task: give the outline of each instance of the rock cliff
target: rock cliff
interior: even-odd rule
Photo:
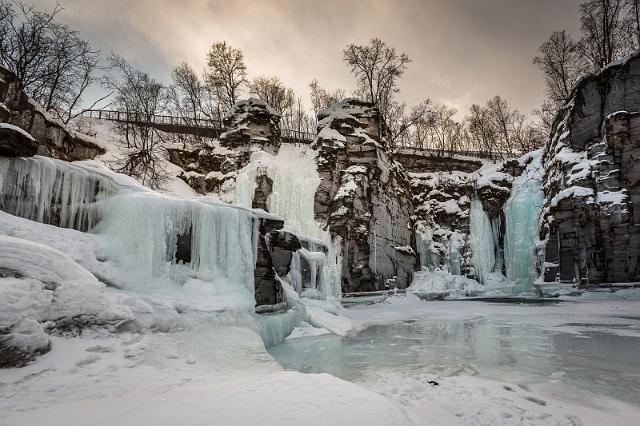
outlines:
[[[402,166],[389,155],[386,144],[385,131],[378,110],[369,103],[349,98],[318,115],[318,136],[312,147],[318,151],[318,170],[321,182],[316,192],[314,209],[316,220],[324,224],[335,238],[341,238],[343,264],[342,271],[342,288],[344,292],[380,290],[387,285],[403,288],[409,285],[416,265],[415,246],[413,227],[413,209],[409,179]]]
[[[575,282],[585,286],[607,283],[640,282],[640,131],[640,89],[640,55],[635,55],[610,66],[578,83],[569,102],[556,117],[549,142],[544,152],[544,190],[546,198],[540,226],[541,250],[544,256],[542,275],[545,281]]]
[[[69,129],[62,123],[54,119],[24,93],[21,82],[6,69],[0,67],[0,123],[4,122],[18,127],[28,132],[38,143],[37,154],[70,161],[77,160],[92,159],[104,152],[103,148],[81,135],[77,134]],[[20,151],[20,155],[28,154],[33,155],[32,150]],[[4,140],[5,136],[0,135]]]

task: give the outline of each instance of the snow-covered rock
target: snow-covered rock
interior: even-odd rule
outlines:
[[[37,141],[36,151],[30,146],[16,151],[15,147],[10,150],[1,147],[5,144],[1,140],[9,137],[5,130],[0,129],[0,155],[11,155],[30,156],[36,153],[60,159],[71,160],[93,159],[98,155],[104,153],[104,149],[88,136],[79,134],[70,129],[56,117],[44,109],[24,93],[21,82],[9,71],[4,68],[0,67],[0,118],[0,122],[6,122],[23,130]],[[32,141],[26,145],[33,145]]]
[[[580,81],[574,90],[571,99],[556,117],[549,142],[544,152],[544,190],[546,198],[540,230],[545,259],[542,277],[546,282],[561,281],[577,282],[583,285],[619,282],[640,282],[640,207],[640,168],[637,163],[640,158],[640,135],[637,130],[640,123],[640,55],[636,54]]]
[[[27,157],[35,155],[38,150],[38,145],[35,139],[28,133],[19,127],[9,124],[0,122],[0,155],[11,157]]]
[[[395,161],[387,150],[386,131],[378,110],[372,104],[354,99],[347,99],[318,114],[318,135],[312,147],[318,152],[317,161],[320,180],[315,196],[314,215],[320,222],[328,224],[329,231],[335,239],[340,239],[342,258],[342,287],[345,292],[380,290],[389,279],[402,289],[409,284],[417,259],[412,251],[395,249],[398,247],[415,247],[412,238],[412,225],[413,208],[408,177],[401,165]]]

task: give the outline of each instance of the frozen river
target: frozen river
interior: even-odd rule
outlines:
[[[595,298],[540,305],[518,305],[472,302],[422,302],[422,308],[416,303],[402,302],[350,309],[348,314],[361,323],[360,331],[344,336],[327,335],[289,340],[269,350],[284,368],[307,373],[327,373],[371,388],[404,404],[419,401],[421,397],[438,399],[438,383],[473,378],[501,382],[497,396],[490,388],[487,397],[495,402],[506,394],[510,400],[519,392],[519,398],[538,405],[542,411],[561,401],[560,412],[567,411],[567,405],[578,404],[589,411],[604,412],[619,402],[634,410],[640,408],[640,311],[638,302],[620,299],[604,300]],[[569,413],[583,411],[577,408],[567,413],[568,424],[589,423],[590,412],[576,417]],[[597,405],[604,398],[613,401],[604,408]],[[362,320],[367,317],[374,318],[373,324]]]

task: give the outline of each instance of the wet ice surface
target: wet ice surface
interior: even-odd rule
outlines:
[[[592,417],[606,411],[634,411],[637,417],[640,408],[640,303],[631,301],[582,300],[551,305],[512,305],[471,302],[423,302],[422,309],[414,304],[403,306],[356,308],[352,314],[357,318],[365,318],[367,309],[372,318],[382,315],[378,324],[363,324],[364,329],[355,334],[344,337],[330,335],[292,340],[270,349],[271,354],[286,368],[307,373],[325,372],[368,387],[405,405],[417,405],[425,399],[449,401],[468,391],[470,400],[487,399],[476,410],[465,408],[459,413],[463,424],[484,424],[480,416],[493,407],[498,411],[487,417],[489,423],[499,423],[494,416],[500,416],[508,424],[597,424],[600,420]],[[486,399],[477,393],[484,393],[482,382],[469,386],[468,378],[496,381],[500,386],[488,387]],[[517,405],[524,400],[537,406],[538,414],[515,418],[529,408]],[[612,424],[625,424],[625,418],[614,419]],[[467,404],[463,397],[451,407]],[[623,408],[613,407],[621,401]],[[441,385],[428,384],[434,380]]]

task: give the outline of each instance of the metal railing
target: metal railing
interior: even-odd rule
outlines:
[[[514,156],[504,152],[489,152],[474,150],[445,150],[430,148],[408,147],[398,147],[393,150],[394,153],[399,154],[405,154],[420,155],[440,157],[450,158],[456,156],[463,156],[493,160],[502,160]]]
[[[110,110],[83,110],[80,115],[83,117],[114,121],[133,123],[143,123],[161,125],[170,125],[180,127],[190,127],[223,129],[223,124],[221,120],[216,119],[212,119],[208,117],[183,117],[167,115],[147,114],[131,112]]]
[[[110,110],[88,109],[81,112],[81,117],[128,123],[151,124],[163,126],[173,126],[177,128],[204,129],[211,129],[221,132],[225,130],[222,120],[208,117],[183,117],[167,115],[149,114]],[[431,148],[407,147],[397,147],[392,150],[397,154],[408,154],[445,157],[464,156],[494,160],[502,160],[513,156],[503,152],[488,152],[473,150],[443,150]],[[316,133],[287,128],[281,128],[281,135],[283,142],[290,143],[311,144],[316,138]]]

